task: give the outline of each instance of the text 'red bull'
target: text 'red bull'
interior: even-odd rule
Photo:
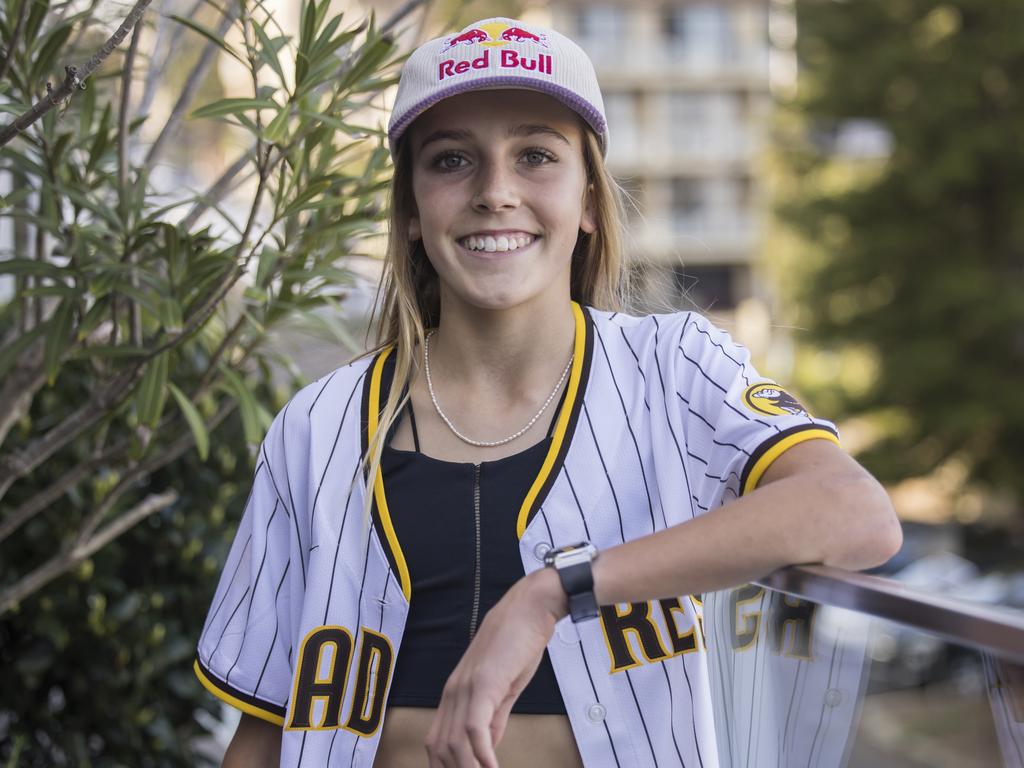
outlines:
[[[516,51],[504,48],[500,51],[499,68],[527,70],[552,75],[552,58],[550,54],[539,54],[533,58],[519,55]],[[489,66],[490,49],[485,49],[481,56],[471,61],[465,61],[445,60],[439,64],[439,81],[453,75],[462,74],[473,68],[486,70]]]

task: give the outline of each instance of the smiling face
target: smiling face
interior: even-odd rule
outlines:
[[[427,256],[440,278],[442,307],[454,301],[482,309],[507,309],[530,302],[565,302],[569,301],[571,257],[580,232],[593,233],[595,228],[582,152],[582,122],[576,113],[554,98],[535,91],[510,89],[471,92],[447,98],[418,117],[407,133],[412,155],[412,183],[416,212],[409,221],[409,240],[422,239]]]

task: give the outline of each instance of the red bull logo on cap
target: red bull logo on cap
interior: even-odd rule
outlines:
[[[552,55],[539,53],[534,57],[525,56],[519,51],[504,47],[511,43],[532,43],[545,48],[549,48],[546,35],[532,32],[518,25],[512,25],[502,22],[490,22],[464,30],[457,35],[445,41],[445,47],[439,52],[442,54],[459,45],[471,46],[478,45],[483,47],[482,55],[471,61],[457,61],[450,59],[440,61],[438,81],[443,80],[450,76],[464,73],[472,69],[489,69],[491,62],[491,48],[498,48],[498,67],[505,69],[518,69],[552,75]]]

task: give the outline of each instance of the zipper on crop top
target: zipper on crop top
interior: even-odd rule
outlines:
[[[480,511],[480,480],[481,464],[474,464],[474,508],[475,530],[475,559],[473,604],[471,618],[469,637],[471,642],[476,630],[478,618],[481,586],[481,534]]]

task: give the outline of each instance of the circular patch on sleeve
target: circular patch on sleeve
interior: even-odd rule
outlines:
[[[747,388],[743,395],[743,403],[753,411],[760,414],[772,416],[785,415],[809,415],[803,405],[792,395],[773,382],[764,382]]]

